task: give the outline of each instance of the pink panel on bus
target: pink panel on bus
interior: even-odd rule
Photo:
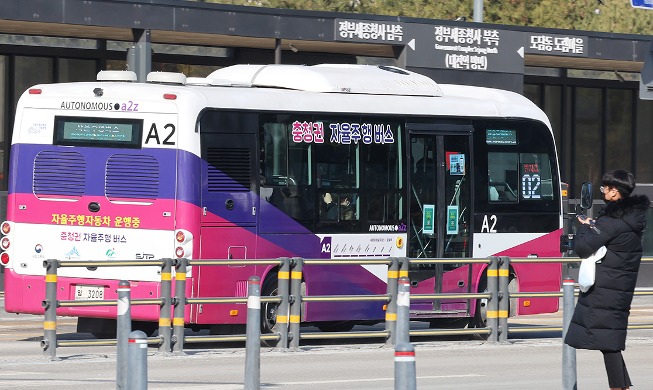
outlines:
[[[522,292],[543,291],[559,292],[561,286],[562,268],[560,263],[534,263],[526,264],[522,263],[512,265],[519,282],[518,290]],[[523,258],[534,255],[538,257],[562,257],[559,248],[559,240],[563,230],[560,229],[496,254],[499,256],[509,256],[515,258]],[[559,307],[559,298],[518,298],[518,315],[557,312]]]
[[[43,314],[44,310],[41,304],[42,300],[46,299],[44,276],[29,276],[17,275],[10,269],[5,269],[5,288],[7,292],[5,299],[5,311],[10,312],[15,312],[35,314]],[[118,280],[112,280],[58,277],[57,282],[57,300],[74,300],[75,286],[81,285],[104,286],[104,300],[117,300]],[[116,306],[108,307],[86,307],[58,308],[56,314],[66,316],[77,316],[107,318],[116,318]],[[130,294],[132,299],[141,298],[155,298],[160,297],[160,282],[130,282],[131,289]],[[131,306],[131,315],[134,320],[159,321],[159,305],[143,305]]]
[[[175,213],[175,201],[170,199],[159,199],[152,201],[150,205],[140,205],[118,204],[112,203],[105,197],[96,197],[86,196],[75,202],[49,201],[37,199],[33,194],[9,194],[8,201],[7,219],[19,223],[49,224],[75,226],[87,226],[119,228],[124,226],[122,219],[126,217],[138,218],[138,229],[173,229],[174,218],[163,217],[163,212]],[[87,209],[90,202],[98,202],[101,207],[99,212],[93,213]],[[48,210],[56,210],[55,213],[41,211],[46,205]],[[18,210],[18,205],[24,206],[23,210]],[[71,220],[67,216],[75,216],[75,220]],[[65,224],[62,215],[66,215]],[[83,221],[76,217],[84,217]],[[130,228],[137,228],[133,224]],[[96,221],[99,216],[99,222]]]

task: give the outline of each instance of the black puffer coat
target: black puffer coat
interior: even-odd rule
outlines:
[[[641,236],[646,225],[645,213],[651,204],[646,196],[635,195],[615,202],[609,202],[596,220],[595,229],[580,223],[575,240],[575,249],[580,257],[585,258],[589,256],[602,246],[606,245],[607,253],[601,262],[596,264],[595,284],[585,293],[580,294],[565,340],[566,344],[578,349],[618,351],[624,350],[630,308],[642,254]]]

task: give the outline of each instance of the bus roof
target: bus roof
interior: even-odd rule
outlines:
[[[290,65],[235,65],[214,71],[206,78],[186,78],[182,75],[163,72],[148,76],[149,83],[129,82],[134,76],[126,71],[124,77],[114,74],[102,81],[39,85],[34,87],[43,91],[37,95],[23,94],[18,106],[58,109],[63,101],[115,101],[138,97],[140,112],[164,112],[195,115],[204,108],[216,108],[241,110],[281,111],[315,113],[324,112],[355,114],[503,118],[528,118],[538,120],[550,127],[550,123],[544,112],[527,98],[516,93],[497,89],[470,86],[439,84],[425,76],[395,67],[366,65],[343,65],[326,64],[312,66]],[[175,94],[177,100],[163,100],[164,94]],[[99,88],[104,95],[93,97],[93,91]]]
[[[390,66],[379,66],[336,64],[324,64],[311,66],[287,65],[235,65],[217,70],[210,74],[207,78],[217,83],[225,82],[232,85],[247,85],[255,87],[267,87],[327,93],[342,93],[396,95],[431,96],[442,96],[442,92],[435,81],[425,76],[396,67]]]

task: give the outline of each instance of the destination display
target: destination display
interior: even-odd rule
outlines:
[[[142,130],[142,120],[121,120],[102,118],[70,117],[55,117],[54,145],[64,145],[118,147],[140,147]]]
[[[486,129],[486,144],[491,145],[517,145],[516,130],[498,129]]]

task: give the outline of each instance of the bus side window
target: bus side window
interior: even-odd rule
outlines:
[[[316,182],[321,195],[320,214],[320,220],[328,224],[338,223],[345,221],[354,221],[360,218],[358,199],[360,178],[359,145],[354,143],[344,144],[334,142],[315,145]]]
[[[292,123],[287,123],[288,117],[281,115],[262,118],[261,126],[262,130],[261,139],[262,148],[261,153],[261,196],[269,202],[292,218],[308,226],[312,225],[315,210],[314,193],[312,186],[311,168],[309,164],[311,160],[311,144],[303,142],[296,142],[292,140]]]

